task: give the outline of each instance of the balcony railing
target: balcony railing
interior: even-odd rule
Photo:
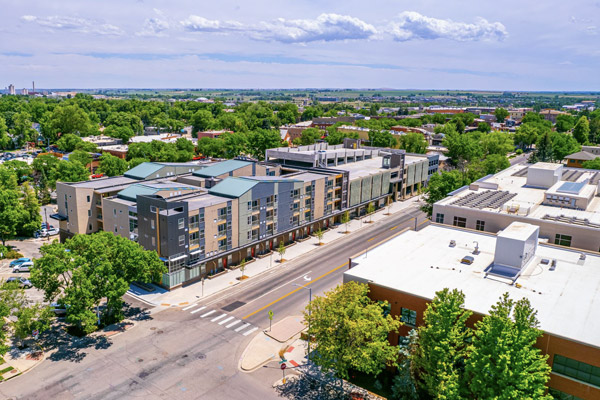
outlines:
[[[227,245],[219,245],[218,250],[221,251],[226,251],[227,249]]]
[[[199,223],[197,222],[193,222],[195,223],[190,223],[189,226],[189,230],[195,230],[199,228]]]
[[[198,239],[190,239],[189,243],[190,247],[197,246],[199,246],[200,240]]]

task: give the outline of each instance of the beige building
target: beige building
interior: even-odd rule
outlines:
[[[514,221],[524,222],[540,227],[540,238],[550,243],[592,251],[600,251],[600,198],[598,194],[598,184],[600,180],[600,172],[588,170],[565,168],[562,164],[538,163],[533,165],[515,165],[494,175],[485,177],[452,193],[446,198],[434,204],[432,218],[434,222],[477,230],[495,233],[505,228]]]

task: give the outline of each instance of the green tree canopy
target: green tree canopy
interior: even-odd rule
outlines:
[[[589,122],[588,118],[585,116],[581,116],[573,128],[573,136],[577,141],[578,143],[583,144],[587,143],[589,140],[590,129]]]
[[[317,141],[321,139],[323,132],[320,130],[316,128],[307,128],[302,131],[302,134],[300,138],[300,144],[303,145],[308,145],[313,144]]]
[[[540,350],[534,347],[542,333],[538,328],[537,312],[532,308],[528,299],[524,298],[515,302],[505,293],[482,320],[476,323],[472,343],[469,347],[469,355],[466,360],[465,373],[471,398],[484,399],[551,399],[552,397],[546,394],[547,389],[545,385],[549,378],[550,368],[547,362],[547,356],[543,356]]]
[[[509,116],[509,114],[507,110],[501,107],[497,107],[499,108],[496,108],[494,114],[498,123],[503,123],[505,119]]]
[[[400,136],[399,141],[399,148],[405,150],[409,153],[425,154],[427,150],[428,144],[423,135],[423,134],[416,132],[409,132],[406,134]]]
[[[348,282],[329,291],[323,296],[316,297],[308,305],[304,313],[305,321],[310,324],[310,333],[316,340],[315,350],[311,355],[311,360],[325,371],[333,370],[339,378],[348,378],[350,370],[356,370],[367,374],[376,375],[387,366],[397,365],[398,353],[396,346],[391,345],[388,340],[388,335],[393,332],[397,332],[401,324],[397,317],[389,315],[384,315],[384,310],[387,306],[387,302],[378,303],[370,300],[368,296],[368,285],[354,282]]]
[[[99,168],[98,166],[97,172],[102,173],[108,176],[118,176],[123,174],[128,169],[128,165],[126,161],[118,157],[112,155],[108,153],[104,153],[100,158]]]
[[[76,150],[69,154],[69,161],[76,161],[83,165],[84,166],[86,166],[91,163],[92,159],[91,155],[87,152],[80,150]]]
[[[463,367],[464,360],[467,356],[467,345],[471,335],[471,330],[467,328],[466,323],[472,312],[464,309],[464,294],[458,290],[443,289],[442,291],[438,291],[423,315],[423,325],[418,328],[417,341],[417,350],[413,357],[413,366],[418,372],[418,385],[434,399],[457,399],[461,398]]]
[[[440,174],[435,174],[431,176],[427,187],[425,190],[425,194],[424,199],[426,204],[422,208],[424,212],[431,216],[433,209],[433,204],[438,201],[446,197],[451,192],[469,183],[468,182],[461,172],[457,170],[450,171],[445,171]]]
[[[60,161],[56,168],[55,173],[55,177],[56,181],[67,182],[77,182],[89,180],[90,172],[86,169],[84,165],[77,161]]]
[[[376,147],[394,148],[397,144],[397,140],[390,132],[385,130],[381,130],[371,129],[369,132],[369,141],[371,146]]]
[[[572,115],[566,114],[561,114],[557,116],[556,121],[556,130],[559,132],[566,132],[573,128],[575,124],[574,118]]]
[[[102,312],[101,320],[105,323],[112,323],[123,318],[122,305],[122,297],[129,288],[129,284],[134,281],[151,282],[159,280],[166,269],[156,252],[144,250],[139,244],[108,232],[100,232],[90,235],[76,235],[63,243],[55,242],[41,246],[42,257],[36,260],[31,275],[31,282],[43,292],[47,301],[55,300],[62,304],[70,305],[67,309],[67,321],[87,333],[95,330],[96,318],[96,308],[106,297],[106,307]]]
[[[567,155],[575,153],[581,151],[581,146],[575,138],[571,135],[563,133],[556,132],[552,132],[550,135],[552,150],[552,155],[551,159],[557,161],[562,161]]]
[[[86,136],[95,133],[98,129],[92,123],[87,113],[75,104],[70,105],[61,105],[55,108],[49,121],[50,129],[55,135],[59,133],[63,135],[68,134],[76,134],[80,136]]]
[[[495,131],[487,134],[483,134],[481,138],[481,144],[483,152],[486,155],[494,154],[504,156],[508,153],[513,151],[514,149],[513,139],[510,134],[500,131]]]
[[[593,169],[600,170],[600,157],[596,157],[594,160],[584,161],[583,164],[583,168],[589,169]]]

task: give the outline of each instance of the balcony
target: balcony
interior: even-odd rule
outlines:
[[[189,244],[191,249],[191,247],[199,246],[200,240],[198,239],[190,239]]]
[[[193,222],[195,223],[190,223],[189,226],[189,230],[191,231],[198,230],[199,228],[199,223],[197,222]]]
[[[226,251],[227,249],[227,245],[219,245],[218,250],[221,251]]]
[[[274,202],[267,202],[266,205],[267,208],[271,208],[274,207]]]

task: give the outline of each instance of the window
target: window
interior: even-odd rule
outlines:
[[[150,206],[150,212],[152,213],[156,213],[156,207],[154,206]]]
[[[434,222],[442,224],[444,223],[444,214],[440,213],[436,213],[436,221]]]
[[[205,237],[205,230],[203,229],[199,231],[199,235],[200,239],[204,239]]]
[[[185,219],[183,218],[179,218],[178,221],[178,229],[184,229],[185,225]]]
[[[185,235],[180,235],[179,238],[179,246],[184,246],[185,244]]]
[[[113,215],[116,216],[116,209],[113,209]]]
[[[195,232],[189,235],[189,240],[190,246],[200,245],[199,244],[199,236],[198,232]]]
[[[218,236],[222,236],[227,234],[227,225],[226,223],[218,226]]]
[[[91,199],[89,195],[87,197],[87,202],[90,203]]]
[[[198,222],[202,223],[203,221],[204,223],[204,211],[201,211],[198,216],[199,220]]]
[[[555,240],[555,244],[563,246],[569,247],[571,246],[572,236],[561,234],[556,234]]]
[[[600,367],[596,367],[586,363],[581,362],[556,354],[555,353],[553,360],[552,371],[584,382],[600,388]]]
[[[91,210],[88,210],[88,217],[91,217]]]
[[[416,311],[404,308],[401,308],[401,321],[406,324],[412,326],[416,326],[416,321],[417,315]]]
[[[150,220],[151,229],[155,229],[155,222],[154,220]]]
[[[151,244],[152,246],[156,246],[156,240],[154,236],[151,238]]]
[[[485,229],[485,221],[477,220],[476,223],[476,230],[480,231],[484,231]]]
[[[466,227],[466,218],[460,217],[455,216],[454,218],[453,225],[459,227]]]

